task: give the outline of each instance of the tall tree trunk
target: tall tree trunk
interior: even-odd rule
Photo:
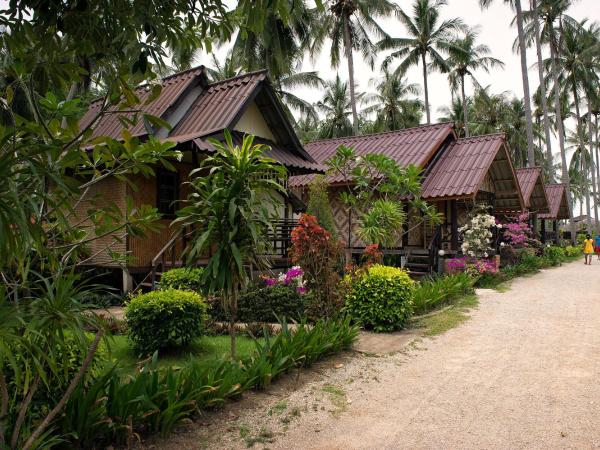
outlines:
[[[573,225],[573,201],[571,193],[570,178],[569,178],[565,147],[565,136],[560,97],[560,91],[558,70],[556,58],[557,48],[556,50],[555,33],[551,23],[550,25],[550,39],[551,61],[551,65],[554,93],[554,106],[557,125],[562,169],[561,177],[566,189],[569,212],[569,217],[572,229]],[[572,234],[572,239],[574,238],[574,234]],[[574,233],[573,229],[570,230]]]
[[[534,31],[535,35],[536,48],[538,67],[539,84],[542,106],[545,137],[546,153],[546,164],[550,182],[554,182],[554,173],[553,156],[551,144],[551,136],[549,115],[548,111],[547,96],[544,80],[544,75],[541,43],[539,21],[539,17],[537,7],[537,0],[531,0],[531,8],[533,12]]]
[[[427,72],[426,57],[425,53],[422,53],[421,55],[423,70],[424,87],[425,103],[427,121],[427,125],[431,123],[431,117],[430,113],[429,96],[427,78]]]
[[[592,112],[591,101],[589,92],[586,92],[587,103],[588,109],[588,144],[590,156],[590,169],[592,177],[592,193],[594,216],[594,228],[598,227],[597,226],[599,217],[598,212],[597,188],[596,169],[598,162],[594,156],[594,148],[593,131]]]
[[[356,102],[354,76],[354,68],[351,37],[350,32],[349,17],[347,13],[343,13],[344,42],[348,67],[350,98],[353,120],[353,135],[358,135],[358,118]]]
[[[528,164],[530,167],[535,165],[535,156],[533,134],[533,124],[531,108],[531,100],[528,76],[528,70],[526,53],[525,34],[524,34],[522,9],[520,0],[515,0],[515,4],[517,16],[517,22],[519,46],[520,53],[522,77],[524,97],[524,103],[526,119],[527,148]]]
[[[465,89],[465,79],[464,75],[461,75],[461,92],[463,111],[463,119],[464,125],[465,137],[469,137],[468,112],[468,107],[466,102]]]
[[[598,113],[596,112],[594,113],[595,123],[595,150],[596,170],[596,174],[598,186],[597,187],[599,194],[600,192],[600,147],[598,121]]]
[[[579,97],[577,91],[576,81],[573,76],[571,86],[573,94],[576,114],[576,120],[577,132],[581,155],[581,164],[583,188],[582,193],[586,203],[586,208],[587,218],[586,222],[587,232],[591,234],[591,212],[589,191],[589,187],[587,181],[588,176],[585,143],[581,118],[579,102]]]

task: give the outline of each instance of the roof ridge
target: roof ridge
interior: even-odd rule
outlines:
[[[207,68],[203,65],[197,65],[199,66],[192,67],[172,74],[164,77],[160,78],[161,81],[164,81],[170,78],[183,75],[189,72],[191,72],[197,70],[204,70]],[[138,86],[141,87],[145,85],[143,85]]]
[[[527,167],[515,168],[515,171],[522,171],[529,170],[527,171],[536,170],[541,170],[542,168],[542,166],[529,166],[531,167]]]
[[[501,137],[505,138],[506,134],[503,132],[495,132],[497,133],[492,133],[474,136],[464,137],[462,137],[456,140],[457,143],[460,142],[476,140],[488,139],[496,137]]]
[[[261,69],[255,71],[247,72],[237,75],[237,76],[221,80],[216,81],[208,84],[207,87],[208,88],[221,84],[225,83],[241,78],[249,76],[257,75],[263,73],[267,74],[267,69]]]
[[[318,139],[307,143],[304,145],[309,145],[315,143],[327,141],[331,141],[347,139],[355,139],[367,137],[385,135],[419,129],[424,128],[446,125],[453,125],[453,122],[441,122],[434,124],[425,124],[413,127],[396,130],[387,131],[375,133],[370,133],[361,135],[349,136],[332,138],[328,138]]]

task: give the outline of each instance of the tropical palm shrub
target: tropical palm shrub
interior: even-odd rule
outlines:
[[[465,273],[459,273],[421,281],[415,288],[413,294],[413,310],[415,314],[424,314],[442,305],[447,304],[464,295],[473,293],[473,289],[477,278]]]
[[[546,246],[543,251],[544,256],[549,260],[551,266],[555,266],[560,265],[565,259],[566,255],[566,251],[564,248],[557,246]]]
[[[142,294],[132,298],[127,305],[125,311],[125,317],[128,328],[128,336],[137,352],[146,355],[161,349],[185,346],[195,338],[201,335],[208,306],[204,298],[196,292],[167,289]]]
[[[359,271],[348,281],[349,287],[345,300],[345,311],[355,320],[366,328],[379,332],[391,331],[402,328],[413,312],[413,295],[415,283],[403,269],[380,265],[372,265],[365,271]]]
[[[181,268],[177,268],[169,270],[163,273],[160,280],[160,289],[169,289],[188,290],[198,292],[203,292],[203,286],[202,282],[203,268],[195,267],[185,267]]]
[[[264,155],[266,146],[260,144],[254,145],[254,136],[244,136],[240,145],[234,144],[230,131],[224,130],[225,143],[210,140],[216,151],[203,160],[202,167],[191,172],[192,180],[189,184],[191,192],[186,201],[186,206],[179,211],[176,221],[184,226],[193,226],[194,233],[185,251],[187,257],[193,260],[211,254],[206,268],[202,274],[202,282],[208,293],[219,296],[228,315],[231,340],[231,357],[235,359],[236,348],[235,333],[235,323],[237,319],[237,304],[240,294],[244,292],[249,282],[247,267],[262,269],[269,265],[265,257],[271,244],[269,233],[279,205],[277,194],[285,193],[281,182],[287,175],[285,167]]]

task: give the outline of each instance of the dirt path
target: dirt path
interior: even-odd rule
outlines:
[[[295,389],[283,389],[262,397],[253,407],[219,413],[231,420],[202,427],[196,425],[166,441],[156,442],[156,448],[245,448],[252,445],[260,449],[406,449],[521,448],[600,448],[600,263],[595,261],[591,267],[578,262],[515,281],[508,292],[485,291],[480,297],[480,305],[469,321],[435,339],[426,339],[410,351],[381,358],[358,356],[346,360],[343,365],[333,363],[318,376]]]

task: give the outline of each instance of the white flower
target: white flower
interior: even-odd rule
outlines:
[[[504,247],[506,244],[503,242],[501,242],[500,245],[502,247]]]
[[[498,229],[502,229],[502,223],[501,225],[500,223],[496,225]]]
[[[475,256],[474,252],[470,251],[469,253],[468,251],[469,256],[471,256],[471,257]]]
[[[488,256],[489,256],[487,252],[486,252],[483,254],[484,258],[488,258]]]
[[[176,151],[175,154],[175,156],[178,162],[181,162],[183,157],[183,153],[180,151]]]

